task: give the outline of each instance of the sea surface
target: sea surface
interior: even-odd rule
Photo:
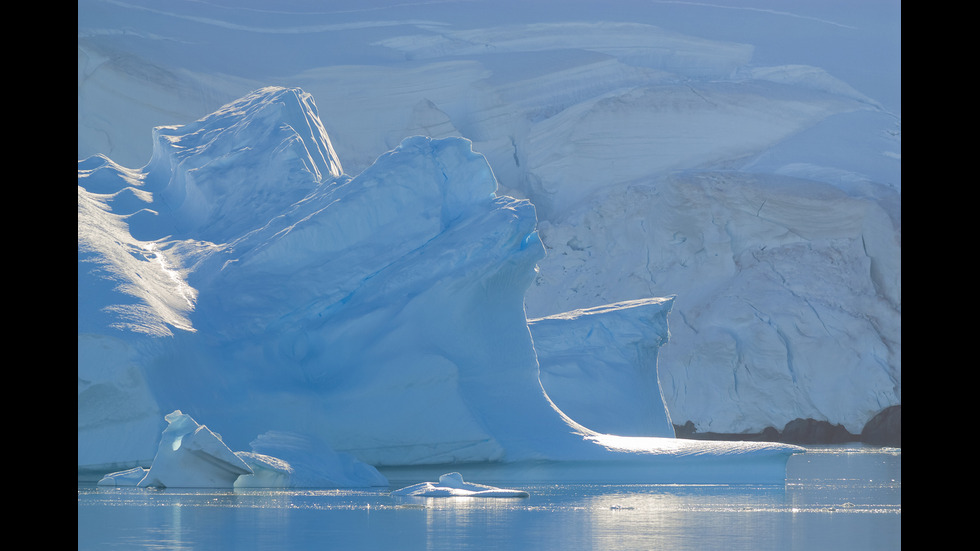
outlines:
[[[391,488],[300,490],[211,490],[107,488],[78,483],[78,550],[144,549],[149,550],[424,550],[693,550],[901,550],[901,449],[857,446],[813,447],[789,460],[785,485],[758,486],[740,485],[498,484],[483,479],[476,482],[526,490],[528,498],[414,498],[390,496],[390,491],[419,480],[393,481]]]

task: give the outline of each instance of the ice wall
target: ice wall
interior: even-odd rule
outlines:
[[[132,420],[149,420],[148,412],[182,410],[221,429],[223,445],[243,451],[250,444],[284,442],[269,435],[293,434],[379,468],[451,464],[606,463],[632,465],[638,480],[670,479],[674,471],[732,455],[762,468],[748,477],[780,479],[780,463],[799,448],[775,445],[712,448],[690,443],[700,451],[678,453],[678,443],[669,438],[607,441],[609,437],[574,420],[545,395],[538,376],[538,360],[524,310],[524,295],[545,252],[537,236],[533,204],[499,194],[489,163],[463,138],[408,138],[354,178],[318,167],[339,167],[330,158],[312,98],[301,90],[270,87],[254,92],[189,126],[160,130],[154,159],[141,170],[125,169],[102,157],[79,163],[79,343],[80,415],[79,466],[92,469],[145,459],[147,451],[131,437]],[[82,381],[104,365],[100,350],[81,343],[118,342],[120,362],[101,387],[121,393],[127,372],[147,393],[120,411],[108,411],[103,402],[82,398]],[[667,301],[648,301],[652,311],[645,346],[655,348],[666,336]],[[245,456],[263,476],[278,477],[282,472],[260,456]],[[621,320],[606,327],[625,334],[631,323]],[[744,480],[747,475],[721,469],[720,475]],[[663,407],[653,384],[649,402]],[[255,205],[245,199],[254,187]],[[236,199],[222,204],[222,192]],[[660,432],[668,415],[659,415]],[[239,173],[238,162],[252,170]]]
[[[597,432],[627,436],[647,436],[674,437],[674,429],[663,399],[658,374],[658,356],[660,348],[669,338],[667,319],[674,298],[654,298],[629,301],[528,320],[540,368],[540,380],[550,399],[567,415],[581,424]]]
[[[668,289],[677,296],[672,309],[671,340],[660,353],[660,382],[673,419],[679,424],[692,419],[700,431],[758,432],[768,426],[780,429],[793,418],[813,418],[843,424],[852,434],[859,434],[865,423],[886,406],[901,402],[901,246],[894,232],[899,221],[885,203],[853,195],[830,185],[786,176],[706,171],[673,175],[656,182],[632,185],[604,195],[602,207],[567,217],[563,224],[539,223],[543,242],[554,244],[540,264],[539,276],[527,297],[529,315],[545,310],[541,287],[560,289],[557,305],[546,306],[563,311],[587,306],[591,300],[610,302]]]
[[[540,240],[548,252],[524,298],[532,318],[643,297],[674,295],[672,338],[660,353],[661,385],[675,423],[693,422],[700,431],[755,432],[802,417],[843,424],[855,435],[877,411],[901,403],[901,9],[899,2],[832,3],[808,0],[770,10],[733,2],[634,2],[619,9],[604,3],[500,0],[498,10],[480,11],[471,2],[385,3],[385,17],[354,2],[325,11],[317,2],[276,3],[272,19],[255,10],[228,10],[197,2],[174,2],[161,11],[149,0],[115,3],[81,0],[78,6],[78,158],[102,152],[126,167],[140,167],[160,145],[150,134],[157,125],[183,125],[271,82],[307,90],[328,115],[322,121],[348,174],[358,174],[407,136],[465,136],[490,163],[503,193],[535,203]],[[151,308],[112,301],[135,320],[130,325],[162,332],[186,315],[183,295],[153,292]],[[164,260],[176,246],[183,256],[201,237],[178,243],[160,242],[156,251],[133,251]],[[193,191],[208,168],[188,165],[185,189]],[[211,216],[211,206],[181,216],[190,226]],[[226,158],[243,167],[245,151],[228,151]],[[112,199],[113,204],[142,199],[128,191]],[[163,411],[146,412],[145,419],[156,428]],[[263,173],[261,163],[234,178]],[[308,143],[305,135],[278,158]],[[309,161],[323,175],[330,164]],[[85,420],[85,430],[101,430],[94,420]]]
[[[80,423],[116,428],[124,433],[136,412],[151,425],[151,412],[181,407],[221,428],[226,439],[242,449],[257,435],[276,429],[309,434],[374,464],[492,460],[529,453],[543,446],[561,423],[542,396],[537,380],[536,361],[523,310],[523,295],[544,252],[536,236],[534,208],[529,202],[495,196],[496,182],[486,161],[463,139],[411,138],[353,179],[318,168],[328,149],[311,98],[300,91],[271,88],[256,92],[189,126],[159,130],[156,154],[143,171],[132,171],[98,158],[79,163],[79,343],[114,339],[133,356],[127,366],[150,390],[146,399],[117,416],[96,402],[80,399]],[[101,352],[89,346],[79,358],[79,380],[104,366]],[[88,458],[97,441],[79,438],[80,464],[113,462],[111,457]],[[219,190],[244,198],[255,187],[255,209],[241,200],[222,203]],[[126,439],[107,429],[92,438],[120,442]],[[547,420],[551,427],[527,426],[527,419]],[[284,196],[265,197],[281,181]],[[137,196],[137,202],[117,203],[126,194]],[[237,162],[252,170],[239,172]]]

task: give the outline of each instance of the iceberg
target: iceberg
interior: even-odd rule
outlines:
[[[231,488],[239,476],[253,474],[253,470],[223,443],[220,436],[203,425],[199,425],[192,417],[177,410],[165,416],[168,426],[162,435],[157,453],[150,469],[136,468],[106,475],[98,484],[103,486],[128,485],[134,481],[137,487]],[[137,481],[139,474],[144,475]]]
[[[121,245],[103,252],[108,262],[79,249],[79,356],[79,439],[103,444],[79,447],[79,464],[118,470],[115,457],[128,456],[148,467],[165,414],[188,403],[164,400],[141,357],[170,336],[186,342],[186,331],[213,336],[247,357],[261,350],[229,344],[241,326],[225,323],[207,279],[256,299],[255,311],[298,308],[289,293],[252,294],[246,277],[232,277],[232,265],[249,261],[245,250],[312,213],[296,203],[318,186],[343,185],[411,136],[466,137],[493,168],[500,194],[532,201],[537,218],[537,235],[547,253],[523,299],[531,319],[646,297],[674,296],[671,339],[660,351],[660,385],[673,422],[701,433],[757,434],[801,418],[842,425],[855,436],[881,412],[901,407],[901,13],[899,2],[870,2],[836,11],[812,0],[775,11],[712,3],[652,2],[632,5],[628,16],[594,3],[536,2],[533,22],[525,9],[498,9],[490,19],[454,3],[399,3],[380,20],[375,9],[323,10],[308,1],[277,5],[275,18],[193,2],[173,3],[167,10],[145,9],[146,0],[117,3],[83,0],[78,3],[78,160],[88,175],[79,198],[80,230]],[[318,122],[303,105],[236,102],[271,80],[312,94],[325,116]],[[297,255],[281,255],[265,267],[290,271],[305,245],[292,239]],[[145,332],[145,342],[100,330],[111,325]],[[282,344],[300,356],[309,346],[306,335]],[[551,380],[552,395],[567,410],[575,407]],[[311,279],[299,275],[289,283],[300,295]],[[234,438],[244,450],[254,433]],[[170,47],[158,47],[163,27]],[[88,361],[111,353],[111,362]],[[256,288],[267,280],[249,275]],[[256,314],[256,327],[270,325]],[[97,266],[104,277],[88,277]]]
[[[139,485],[144,479],[149,469],[138,466],[122,471],[105,474],[96,484],[100,486],[130,486],[134,487]]]
[[[224,443],[221,437],[178,409],[164,417],[168,425],[162,436],[157,453],[149,469],[139,467],[106,474],[98,482],[98,486],[124,486],[174,488],[279,488],[388,486],[388,481],[372,467],[360,462],[346,454],[340,454],[300,436],[284,434],[264,434],[252,443],[253,452],[232,452]],[[253,450],[271,451],[282,457],[276,457]]]
[[[528,323],[523,298],[546,251],[537,235],[535,207],[530,201],[499,194],[494,172],[468,139],[410,137],[355,177],[342,174],[311,96],[298,88],[262,88],[192,124],[157,130],[153,159],[140,170],[123,168],[103,156],[79,161],[79,351],[79,377],[102,369],[103,356],[81,342],[116,341],[122,360],[113,375],[139,381],[147,396],[123,410],[106,411],[104,402],[79,400],[79,416],[101,430],[79,430],[79,470],[139,463],[147,455],[130,433],[149,411],[183,405],[222,430],[221,438],[176,410],[142,485],[250,486],[384,484],[384,470],[466,464],[509,466],[518,477],[547,471],[558,477],[624,478],[637,482],[782,482],[787,458],[803,448],[777,444],[684,443],[669,437],[669,418],[656,383],[656,350],[666,339],[667,298]],[[606,435],[617,426],[589,427],[574,416],[591,417],[571,406],[572,416],[548,396],[538,366],[555,366],[557,356],[578,353],[568,346],[590,322],[609,332],[597,346],[635,348],[639,356],[624,358],[622,384],[640,393],[620,405],[648,426],[636,437]],[[334,465],[322,471],[310,467],[309,458]],[[555,322],[566,337],[546,337]],[[571,396],[553,385],[558,401]],[[531,326],[542,343],[536,351]],[[645,322],[648,335],[635,336]]]
[[[438,483],[428,482],[423,482],[392,491],[390,495],[400,497],[404,496],[415,497],[467,497],[516,498],[529,497],[529,492],[519,490],[498,488],[464,481],[461,474],[456,472],[440,475]]]
[[[234,483],[234,488],[351,488],[388,486],[388,480],[373,467],[358,460],[349,454],[336,452],[324,443],[315,441],[305,435],[277,432],[269,432],[258,436],[251,444],[252,452],[235,452],[252,469],[253,473],[239,476]]]

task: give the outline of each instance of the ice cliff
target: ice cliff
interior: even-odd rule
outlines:
[[[156,451],[164,412],[182,410],[218,429],[230,450],[246,450],[261,435],[290,434],[376,467],[481,463],[509,464],[587,462],[630,466],[615,472],[629,480],[690,481],[779,480],[786,457],[798,448],[775,444],[707,444],[665,438],[670,422],[655,384],[655,350],[666,337],[665,319],[670,300],[652,302],[653,313],[641,308],[608,307],[627,319],[633,311],[653,318],[648,334],[625,341],[650,368],[644,373],[625,373],[623,381],[646,380],[634,404],[648,391],[654,412],[635,412],[644,438],[606,435],[608,429],[585,427],[548,398],[538,377],[538,358],[567,351],[583,327],[568,315],[565,343],[547,328],[556,320],[536,322],[542,349],[537,353],[524,309],[524,296],[546,251],[537,236],[533,204],[499,194],[491,167],[466,138],[408,138],[354,178],[344,174],[310,95],[298,89],[271,87],[256,91],[189,125],[156,129],[152,159],[141,169],[123,168],[102,155],[79,161],[78,186],[79,469],[103,470],[148,463]],[[641,332],[634,321],[607,323],[606,348],[617,341],[615,333]]]
[[[408,136],[465,137],[490,164],[502,195],[528,199],[536,206],[538,236],[547,253],[524,297],[528,317],[538,319],[644,297],[673,296],[670,341],[659,350],[659,383],[673,423],[703,433],[756,433],[811,419],[858,434],[879,420],[899,434],[900,417],[875,418],[901,408],[901,6],[896,2],[754,1],[609,3],[497,0],[493,10],[481,10],[478,2],[330,2],[281,2],[253,1],[247,10],[206,3],[80,0],[78,7],[78,152],[88,191],[113,197],[80,196],[80,230],[118,241],[100,279],[81,279],[79,308],[104,314],[97,327],[111,324],[153,334],[248,332],[223,322],[206,287],[222,254],[232,263],[272,232],[253,231],[267,222],[284,230],[305,215],[295,201],[310,194],[315,182],[359,175]],[[105,445],[154,447],[165,410],[147,406],[151,386],[141,371],[127,368],[143,352],[118,339],[80,327],[79,354],[103,354],[105,362],[79,383],[87,399],[104,404],[103,412],[128,411],[113,422],[156,427]],[[190,135],[194,119],[230,103],[269,83],[301,88],[316,97],[333,150],[298,104],[288,119],[299,137],[286,144],[286,127],[250,137],[250,149],[235,147],[248,133],[228,110]],[[221,282],[246,295],[250,279],[231,275],[228,267]],[[269,212],[254,218],[228,215],[241,203]],[[255,311],[279,307],[280,297],[256,294]],[[106,431],[106,426],[79,412],[85,432]],[[290,283],[299,292],[308,285],[305,274]],[[274,120],[276,106],[254,117]]]
[[[561,410],[580,423],[596,431],[615,435],[674,437],[674,430],[662,394],[658,370],[658,355],[668,336],[667,317],[673,303],[673,298],[650,298],[630,301],[568,312],[529,321],[540,368],[540,378],[550,398]]]

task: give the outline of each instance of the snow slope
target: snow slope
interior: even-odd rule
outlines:
[[[524,298],[531,319],[650,296],[673,296],[671,338],[659,354],[660,381],[671,419],[679,425],[689,420],[701,431],[755,432],[802,417],[839,423],[855,434],[878,411],[901,402],[901,4],[886,0],[844,5],[823,1],[613,2],[533,2],[491,1],[416,3],[374,2],[169,2],[84,0],[78,10],[78,159],[103,153],[125,167],[142,167],[153,154],[152,127],[185,124],[267,84],[301,87],[318,100],[322,123],[347,174],[355,177],[408,136],[465,137],[488,160],[503,194],[530,199],[537,209],[539,236],[547,254]],[[132,319],[156,318],[159,324],[137,325],[155,333],[185,326],[192,287],[177,292],[148,287],[153,309],[115,302]],[[199,224],[212,211],[181,214],[186,224]],[[136,253],[164,262],[171,250],[143,250]],[[142,202],[138,186],[112,200]],[[202,245],[183,242],[167,246],[201,251]],[[160,419],[162,411],[145,411],[145,419]],[[164,282],[171,272],[162,269],[153,276]]]

